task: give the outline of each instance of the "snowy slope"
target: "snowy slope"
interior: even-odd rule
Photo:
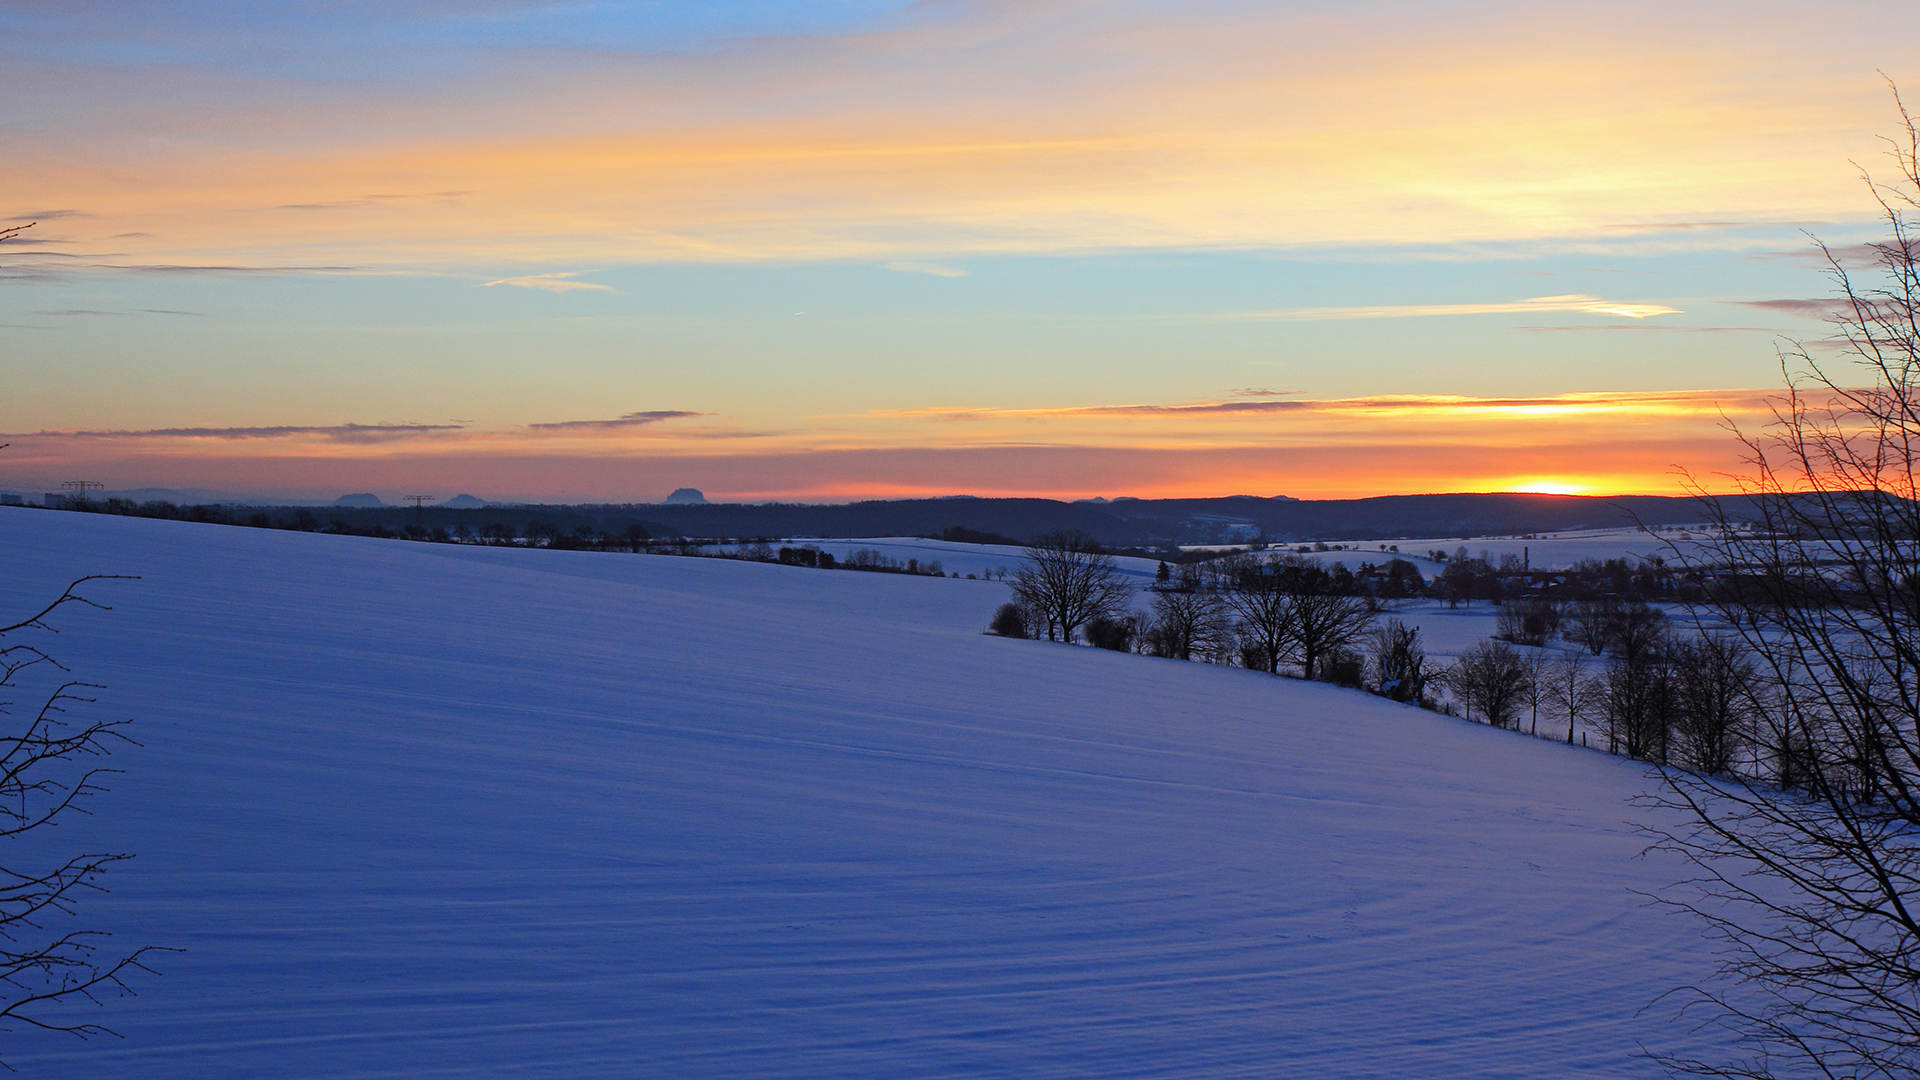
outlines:
[[[62,831],[63,844],[113,843],[139,854],[84,911],[122,941],[183,947],[105,1012],[124,1042],[8,1036],[10,1062],[37,1077],[1247,1077],[1652,1076],[1635,1039],[1685,1040],[1632,1015],[1663,989],[1702,977],[1709,954],[1691,924],[1647,909],[1631,891],[1663,884],[1675,868],[1637,855],[1626,798],[1646,783],[1639,767],[1334,690],[1237,671],[979,635],[1004,585],[691,559],[425,545],[0,508],[5,608],[14,611],[81,571],[142,574],[94,591],[118,610],[62,615],[61,659],[113,685],[100,708],[136,718],[141,739],[96,817]]]

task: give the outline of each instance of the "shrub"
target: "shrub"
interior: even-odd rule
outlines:
[[[1559,629],[1561,614],[1558,604],[1542,599],[1510,601],[1501,607],[1497,620],[1496,636],[1511,643],[1537,647],[1542,646]]]
[[[1315,675],[1318,680],[1350,688],[1361,688],[1364,680],[1365,661],[1357,651],[1344,647],[1338,647],[1321,659]]]
[[[1028,637],[1026,630],[1025,617],[1019,604],[1010,601],[1000,605],[995,611],[989,626],[989,633],[1004,637],[1022,639]]]
[[[1130,617],[1112,618],[1101,614],[1087,624],[1085,631],[1089,643],[1097,648],[1123,652],[1130,651],[1135,629]]]
[[[1398,702],[1421,702],[1425,700],[1427,684],[1432,674],[1429,670],[1417,627],[1409,627],[1396,618],[1389,618],[1375,629],[1372,644],[1372,666],[1373,686],[1377,693]]]

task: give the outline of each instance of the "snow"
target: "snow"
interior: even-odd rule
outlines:
[[[798,539],[782,542],[789,546],[812,546],[832,554],[841,560],[861,549],[874,550],[903,563],[916,558],[922,564],[938,561],[946,573],[986,575],[999,571],[1011,576],[1023,562],[1025,548],[1016,546],[968,544],[912,537],[880,537],[848,540],[820,539]],[[1114,560],[1120,572],[1142,587],[1152,583],[1157,572],[1158,560],[1119,556]]]
[[[1,605],[15,612],[83,572],[141,574],[91,588],[114,612],[63,611],[52,645],[76,673],[110,683],[98,710],[134,717],[139,739],[94,815],[59,830],[60,849],[106,845],[139,853],[83,904],[81,924],[114,930],[116,943],[180,947],[100,1014],[125,1041],[14,1033],[1,1046],[26,1076],[253,1077],[1405,1077],[1659,1076],[1635,1043],[1701,1051],[1698,1036],[1634,1015],[1660,992],[1703,977],[1711,956],[1695,927],[1636,896],[1679,875],[1636,837],[1627,800],[1649,782],[1640,766],[1403,707],[1357,693],[1229,669],[982,636],[1003,584],[696,559],[432,545],[0,508]]]
[[[1412,563],[1427,577],[1444,569],[1445,563],[1428,558],[1429,551],[1443,551],[1450,559],[1463,546],[1471,557],[1489,556],[1496,567],[1504,555],[1525,559],[1534,570],[1562,570],[1584,560],[1624,559],[1631,565],[1656,557],[1673,561],[1676,547],[1685,554],[1698,553],[1697,542],[1706,534],[1685,529],[1663,529],[1654,534],[1634,528],[1558,532],[1526,536],[1438,539],[1368,540],[1348,543],[1345,550],[1299,553],[1327,563],[1342,562],[1355,570],[1362,561],[1382,564],[1397,557]],[[1298,545],[1276,545],[1276,550],[1297,551]],[[1398,551],[1380,549],[1398,547]]]

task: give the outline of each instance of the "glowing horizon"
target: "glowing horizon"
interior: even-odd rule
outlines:
[[[1326,401],[1294,398],[1015,410],[929,408],[823,419],[807,431],[783,434],[742,430],[729,419],[676,409],[485,431],[458,424],[347,424],[322,427],[43,431],[10,435],[19,468],[81,465],[113,488],[230,486],[248,475],[304,498],[325,497],[323,477],[385,476],[398,486],[480,488],[474,477],[533,487],[487,496],[525,501],[524,491],[585,478],[626,487],[590,501],[655,501],[673,487],[696,486],[718,501],[825,500],[960,494],[1084,498],[1096,496],[1195,497],[1245,493],[1284,477],[1282,489],[1259,492],[1307,497],[1355,497],[1428,491],[1535,491],[1570,494],[1678,494],[1680,458],[1728,470],[1735,447],[1722,425],[1762,429],[1770,415],[1767,391],[1714,392],[1579,394],[1517,399],[1394,396]],[[1613,444],[1609,471],[1576,465],[1600,439]],[[1515,472],[1514,446],[1525,444],[1528,472]],[[777,486],[754,486],[755,475],[783,477]]]

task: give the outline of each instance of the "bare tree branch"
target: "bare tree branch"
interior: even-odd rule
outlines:
[[[101,954],[106,932],[59,927],[77,914],[79,900],[88,892],[104,891],[99,879],[113,865],[132,857],[126,853],[97,852],[75,855],[48,869],[22,870],[15,864],[0,868],[0,1031],[27,1028],[68,1033],[82,1038],[116,1034],[98,1022],[76,1019],[66,1005],[81,1001],[100,1004],[104,995],[132,993],[124,978],[135,970],[154,974],[144,959],[159,948],[142,947],[123,955]],[[116,745],[138,745],[126,734],[126,720],[75,722],[71,710],[96,703],[87,692],[100,686],[68,678],[52,688],[23,723],[0,727],[0,841],[18,838],[53,825],[69,814],[88,814],[87,802],[106,791],[105,779],[120,771],[100,763]],[[85,583],[122,576],[95,575],[77,579],[40,610],[0,629],[0,637],[27,632],[55,633],[45,619],[69,603],[109,610],[78,591]],[[0,644],[0,688],[17,687],[19,677],[44,664],[65,674],[66,669],[35,644]]]
[[[1732,1077],[1910,1077],[1920,1072],[1920,504],[1915,450],[1920,448],[1920,192],[1920,131],[1896,95],[1905,132],[1889,145],[1898,178],[1887,185],[1862,172],[1890,235],[1871,247],[1879,262],[1871,279],[1857,278],[1831,249],[1820,247],[1842,302],[1832,337],[1845,348],[1847,367],[1831,368],[1798,343],[1781,350],[1785,389],[1761,432],[1738,432],[1748,472],[1736,479],[1745,500],[1702,500],[1713,527],[1704,554],[1686,554],[1705,586],[1692,611],[1697,625],[1717,629],[1727,672],[1750,663],[1757,677],[1747,698],[1731,692],[1714,701],[1728,723],[1748,727],[1744,760],[1732,761],[1712,745],[1694,747],[1695,765],[1726,764],[1720,777],[1672,769],[1649,804],[1675,813],[1680,824],[1650,829],[1656,846],[1682,855],[1696,872],[1658,899],[1697,918],[1721,947],[1718,980],[1678,991],[1668,1000],[1683,1018],[1728,1032],[1739,1054],[1721,1062],[1653,1055],[1675,1074]]]

